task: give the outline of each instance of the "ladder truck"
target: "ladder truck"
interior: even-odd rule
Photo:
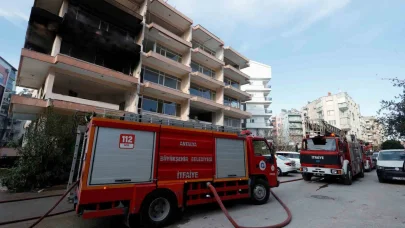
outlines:
[[[77,184],[75,191],[69,198],[73,203],[76,213],[85,219],[117,215],[124,215],[128,226],[134,226],[135,214],[148,227],[160,227],[166,225],[177,212],[188,206],[216,202],[208,187],[208,183],[215,187],[222,201],[249,198],[255,204],[264,204],[269,200],[270,188],[279,186],[276,161],[274,154],[265,138],[253,136],[249,130],[237,134],[237,129],[178,120],[164,119],[153,116],[131,114],[130,118],[122,120],[92,117],[87,126],[78,131],[76,148],[73,162],[69,185]]]
[[[349,140],[346,134],[349,129],[340,129],[329,124],[325,121],[321,119],[313,120],[306,119],[304,123],[306,135],[302,142],[302,148],[300,154],[301,169],[303,180],[310,181],[313,176],[335,177],[343,181],[344,184],[351,185],[354,176],[364,177],[364,171],[363,148],[354,135],[350,135]]]

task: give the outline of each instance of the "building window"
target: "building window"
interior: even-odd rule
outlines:
[[[328,110],[327,113],[328,116],[334,116],[335,114],[334,115],[334,110]]]
[[[193,72],[200,72],[210,77],[214,78],[215,76],[215,71],[212,70],[197,63],[193,61],[192,60],[190,65],[191,67]]]
[[[327,122],[330,122],[328,123],[334,126],[336,126],[336,120],[331,120]]]
[[[240,128],[241,124],[241,120],[239,119],[228,117],[224,117],[224,126],[231,127],[233,127]]]
[[[180,105],[173,102],[165,101],[158,99],[147,97],[144,96],[142,100],[142,109],[146,111],[175,116],[180,116]]]
[[[224,81],[225,85],[230,85],[235,88],[240,89],[240,85],[239,82],[237,82],[233,80],[226,77],[225,76]]]
[[[206,88],[201,87],[194,84],[191,84],[190,89],[190,94],[201,97],[211,100],[214,100],[215,102],[216,92],[211,90],[210,90]]]
[[[169,49],[158,44],[156,46],[156,53],[158,53],[164,56],[177,62],[181,62],[182,58],[183,57],[179,54],[173,51],[169,50]]]
[[[193,40],[192,41],[192,47],[195,48],[199,48],[203,50],[209,54],[213,56],[215,56],[216,53],[214,53],[216,52],[208,48],[202,44]]]
[[[254,123],[254,119],[250,119],[250,123]]]
[[[143,79],[143,80],[151,82],[175,89],[180,90],[181,86],[181,79],[178,78],[167,74],[157,70],[144,66],[142,69],[141,75]]]
[[[229,96],[224,96],[224,105],[229,106],[235,108],[240,108],[240,101],[234,98],[228,97]]]
[[[182,58],[182,55],[165,47],[161,45],[156,43],[155,41],[150,41],[152,40],[145,39],[143,42],[143,51],[146,53],[150,51],[151,51],[155,52],[172,60],[177,62],[181,62]]]

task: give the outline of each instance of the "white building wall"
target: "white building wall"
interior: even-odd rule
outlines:
[[[272,128],[271,119],[272,114],[269,108],[271,103],[270,98],[270,91],[271,91],[269,83],[271,79],[271,67],[267,65],[253,61],[250,61],[250,67],[240,70],[250,76],[250,84],[245,85],[241,86],[241,89],[251,94],[252,98],[251,102],[246,102],[246,111],[252,113],[252,117],[246,120],[246,128],[250,130],[253,134],[258,135],[265,137],[270,137]]]

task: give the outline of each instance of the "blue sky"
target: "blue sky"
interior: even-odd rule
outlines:
[[[405,25],[404,21],[405,1],[399,0],[382,1],[371,0],[209,0],[168,0],[169,3],[194,20],[194,24],[200,24],[224,40],[227,46],[232,46],[250,59],[270,65],[272,69],[272,113],[279,113],[281,109],[300,108],[307,103],[330,92],[336,93],[340,90],[347,92],[360,106],[363,115],[375,115],[380,106],[380,99],[390,99],[400,93],[399,89],[393,88],[389,82],[381,79],[392,77],[405,78]],[[24,41],[27,21],[33,0],[0,1],[0,55],[11,63],[17,68],[20,54]]]

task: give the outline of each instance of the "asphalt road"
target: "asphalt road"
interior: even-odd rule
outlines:
[[[287,227],[293,228],[318,227],[329,227],[334,228],[349,227],[353,228],[360,227],[384,227],[401,228],[405,227],[405,183],[379,183],[375,171],[366,174],[365,178],[355,180],[351,186],[346,186],[336,182],[317,179],[313,178],[313,182],[306,182],[302,181],[286,183],[273,190],[287,205],[292,210],[293,220]],[[230,213],[240,225],[253,227],[270,225],[281,222],[287,217],[286,213],[279,203],[272,197],[267,204],[259,206],[251,205],[247,202],[234,202],[225,204]],[[181,219],[169,228],[199,228],[232,227],[216,204],[188,208]],[[63,228],[78,227],[94,228],[123,227],[120,217],[89,220],[83,220],[72,213],[45,219],[38,227],[59,227]],[[11,207],[0,206],[0,221],[6,220],[17,217],[13,213],[26,215],[32,213],[39,214],[47,208],[57,198],[46,198],[42,203],[36,202],[19,202]],[[30,222],[4,226],[8,228],[27,227],[32,223]],[[301,177],[297,173],[288,177],[281,177],[280,180],[286,180]],[[65,204],[59,209],[66,209],[69,205]],[[7,211],[3,217],[3,211]]]

